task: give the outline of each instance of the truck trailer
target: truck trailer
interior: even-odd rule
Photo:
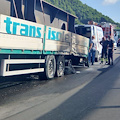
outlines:
[[[74,23],[76,16],[75,16],[56,7],[49,3],[42,0],[0,0],[0,76],[8,76],[19,75],[24,74],[39,73],[43,72],[47,79],[52,79],[55,75],[59,77],[64,75],[64,73],[66,62],[69,63],[66,65],[75,64],[79,64],[81,58],[86,66],[89,66],[88,59],[89,39],[81,35],[75,33]]]

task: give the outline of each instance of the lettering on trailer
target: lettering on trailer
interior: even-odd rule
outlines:
[[[70,38],[71,40],[70,35],[70,34],[65,32],[65,31],[60,30],[59,32],[58,29],[55,29],[55,30],[50,27],[49,26],[48,31],[47,37],[49,40],[53,40],[65,42],[70,42]]]
[[[61,37],[61,34],[63,33],[51,30],[51,28],[49,28],[48,33],[48,39],[53,40],[58,40],[59,41]]]
[[[26,36],[33,37],[41,38],[41,32],[42,28],[40,27],[39,27],[32,25],[28,25],[26,24],[13,21],[12,21],[10,17],[6,17],[6,21],[5,19],[4,22],[6,25],[6,32],[9,34],[15,34],[16,36],[17,33],[20,35]],[[18,30],[19,28],[20,30]],[[19,31],[19,33],[17,32]]]

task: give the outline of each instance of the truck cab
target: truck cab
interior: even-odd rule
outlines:
[[[91,41],[93,34],[95,37],[95,39],[97,44],[96,51],[95,60],[97,63],[101,55],[102,49],[102,45],[101,47],[100,41],[101,41],[103,36],[103,32],[102,28],[94,25],[76,25],[75,28],[77,34],[84,36],[90,39],[90,41]]]

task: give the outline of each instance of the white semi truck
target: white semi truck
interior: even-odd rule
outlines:
[[[47,79],[49,79],[54,78],[55,74],[57,76],[63,76],[64,74],[65,66],[65,62],[66,60],[69,64],[74,63],[79,65],[81,57],[83,60],[85,65],[89,67],[88,60],[89,39],[80,35],[77,34],[76,35],[72,26],[74,25],[74,16],[44,1],[36,0],[29,0],[31,1],[26,0],[26,2],[22,0],[11,0],[11,4],[7,4],[13,7],[10,8],[14,8],[11,14],[7,14],[7,12],[3,15],[4,11],[0,12],[0,69],[0,75],[3,76],[8,76],[25,74],[36,73],[44,72]],[[2,4],[5,4],[9,1],[5,0],[1,0]],[[31,13],[32,14],[28,13],[29,9]],[[41,20],[38,18],[42,16],[42,17]],[[45,21],[50,20],[50,23]],[[23,7],[24,9],[24,14],[22,14],[23,12]],[[64,16],[65,16],[65,18],[61,18]],[[3,6],[0,3],[1,7]],[[28,6],[31,8],[27,8]],[[32,4],[31,3],[34,3],[34,5]],[[29,4],[32,6],[30,7]],[[9,8],[8,6],[6,9]],[[49,7],[49,12],[48,10]],[[33,16],[35,17],[30,17]],[[62,17],[60,18],[61,15]]]

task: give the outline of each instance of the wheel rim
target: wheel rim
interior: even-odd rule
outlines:
[[[54,74],[54,61],[52,60],[49,61],[49,66],[48,71],[50,76],[53,76]]]

